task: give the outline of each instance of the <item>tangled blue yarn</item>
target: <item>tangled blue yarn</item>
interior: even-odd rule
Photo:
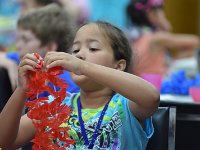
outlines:
[[[191,78],[187,77],[186,72],[184,70],[180,70],[180,71],[173,73],[172,73],[170,77],[162,82],[161,89],[160,93],[163,94],[167,94],[184,95],[189,95],[189,88],[195,86],[200,86],[200,74],[197,74],[195,77]]]

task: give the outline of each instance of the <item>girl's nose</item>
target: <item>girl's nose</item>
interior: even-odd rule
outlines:
[[[83,50],[79,50],[76,54],[75,56],[79,58],[80,59],[85,60],[85,56],[86,52]]]

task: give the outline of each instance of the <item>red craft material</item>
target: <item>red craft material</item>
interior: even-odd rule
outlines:
[[[63,150],[71,144],[75,143],[69,136],[67,132],[70,129],[66,127],[60,127],[61,123],[66,123],[69,118],[71,112],[71,108],[67,105],[61,104],[64,98],[67,96],[66,89],[68,85],[64,80],[57,76],[63,73],[63,72],[61,67],[56,67],[52,68],[47,71],[43,70],[43,65],[44,61],[36,52],[35,55],[39,61],[36,72],[30,72],[30,78],[28,87],[29,91],[27,93],[27,97],[29,101],[25,103],[26,107],[30,110],[27,114],[29,118],[33,120],[33,123],[37,131],[35,137],[32,141],[34,144],[32,148],[34,150],[48,150],[59,149]],[[53,102],[48,102],[48,97],[44,97],[38,98],[38,95],[46,91],[55,98]],[[59,87],[59,91],[52,89],[47,83],[51,82],[55,87]],[[61,141],[66,143],[61,147],[59,147],[57,140]]]

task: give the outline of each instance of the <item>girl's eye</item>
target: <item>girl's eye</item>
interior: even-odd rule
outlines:
[[[90,51],[96,51],[100,49],[94,48],[89,48]]]
[[[77,48],[76,50],[72,50],[72,54],[75,54],[79,52],[79,50]]]

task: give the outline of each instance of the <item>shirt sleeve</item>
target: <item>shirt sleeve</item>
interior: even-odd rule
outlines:
[[[16,64],[19,64],[20,60],[20,57],[18,52],[9,52],[6,54],[6,58],[13,60]]]
[[[134,126],[135,126],[139,129],[137,130],[140,130],[141,133],[144,133],[144,135],[147,139],[151,138],[154,132],[154,129],[152,120],[152,116],[149,117],[145,119],[144,123],[144,127],[142,127],[138,120],[131,111],[129,105],[129,100],[123,96],[119,94],[118,96],[119,96],[122,101],[122,104],[124,108],[125,116],[127,116],[130,120],[131,125],[133,122]]]

